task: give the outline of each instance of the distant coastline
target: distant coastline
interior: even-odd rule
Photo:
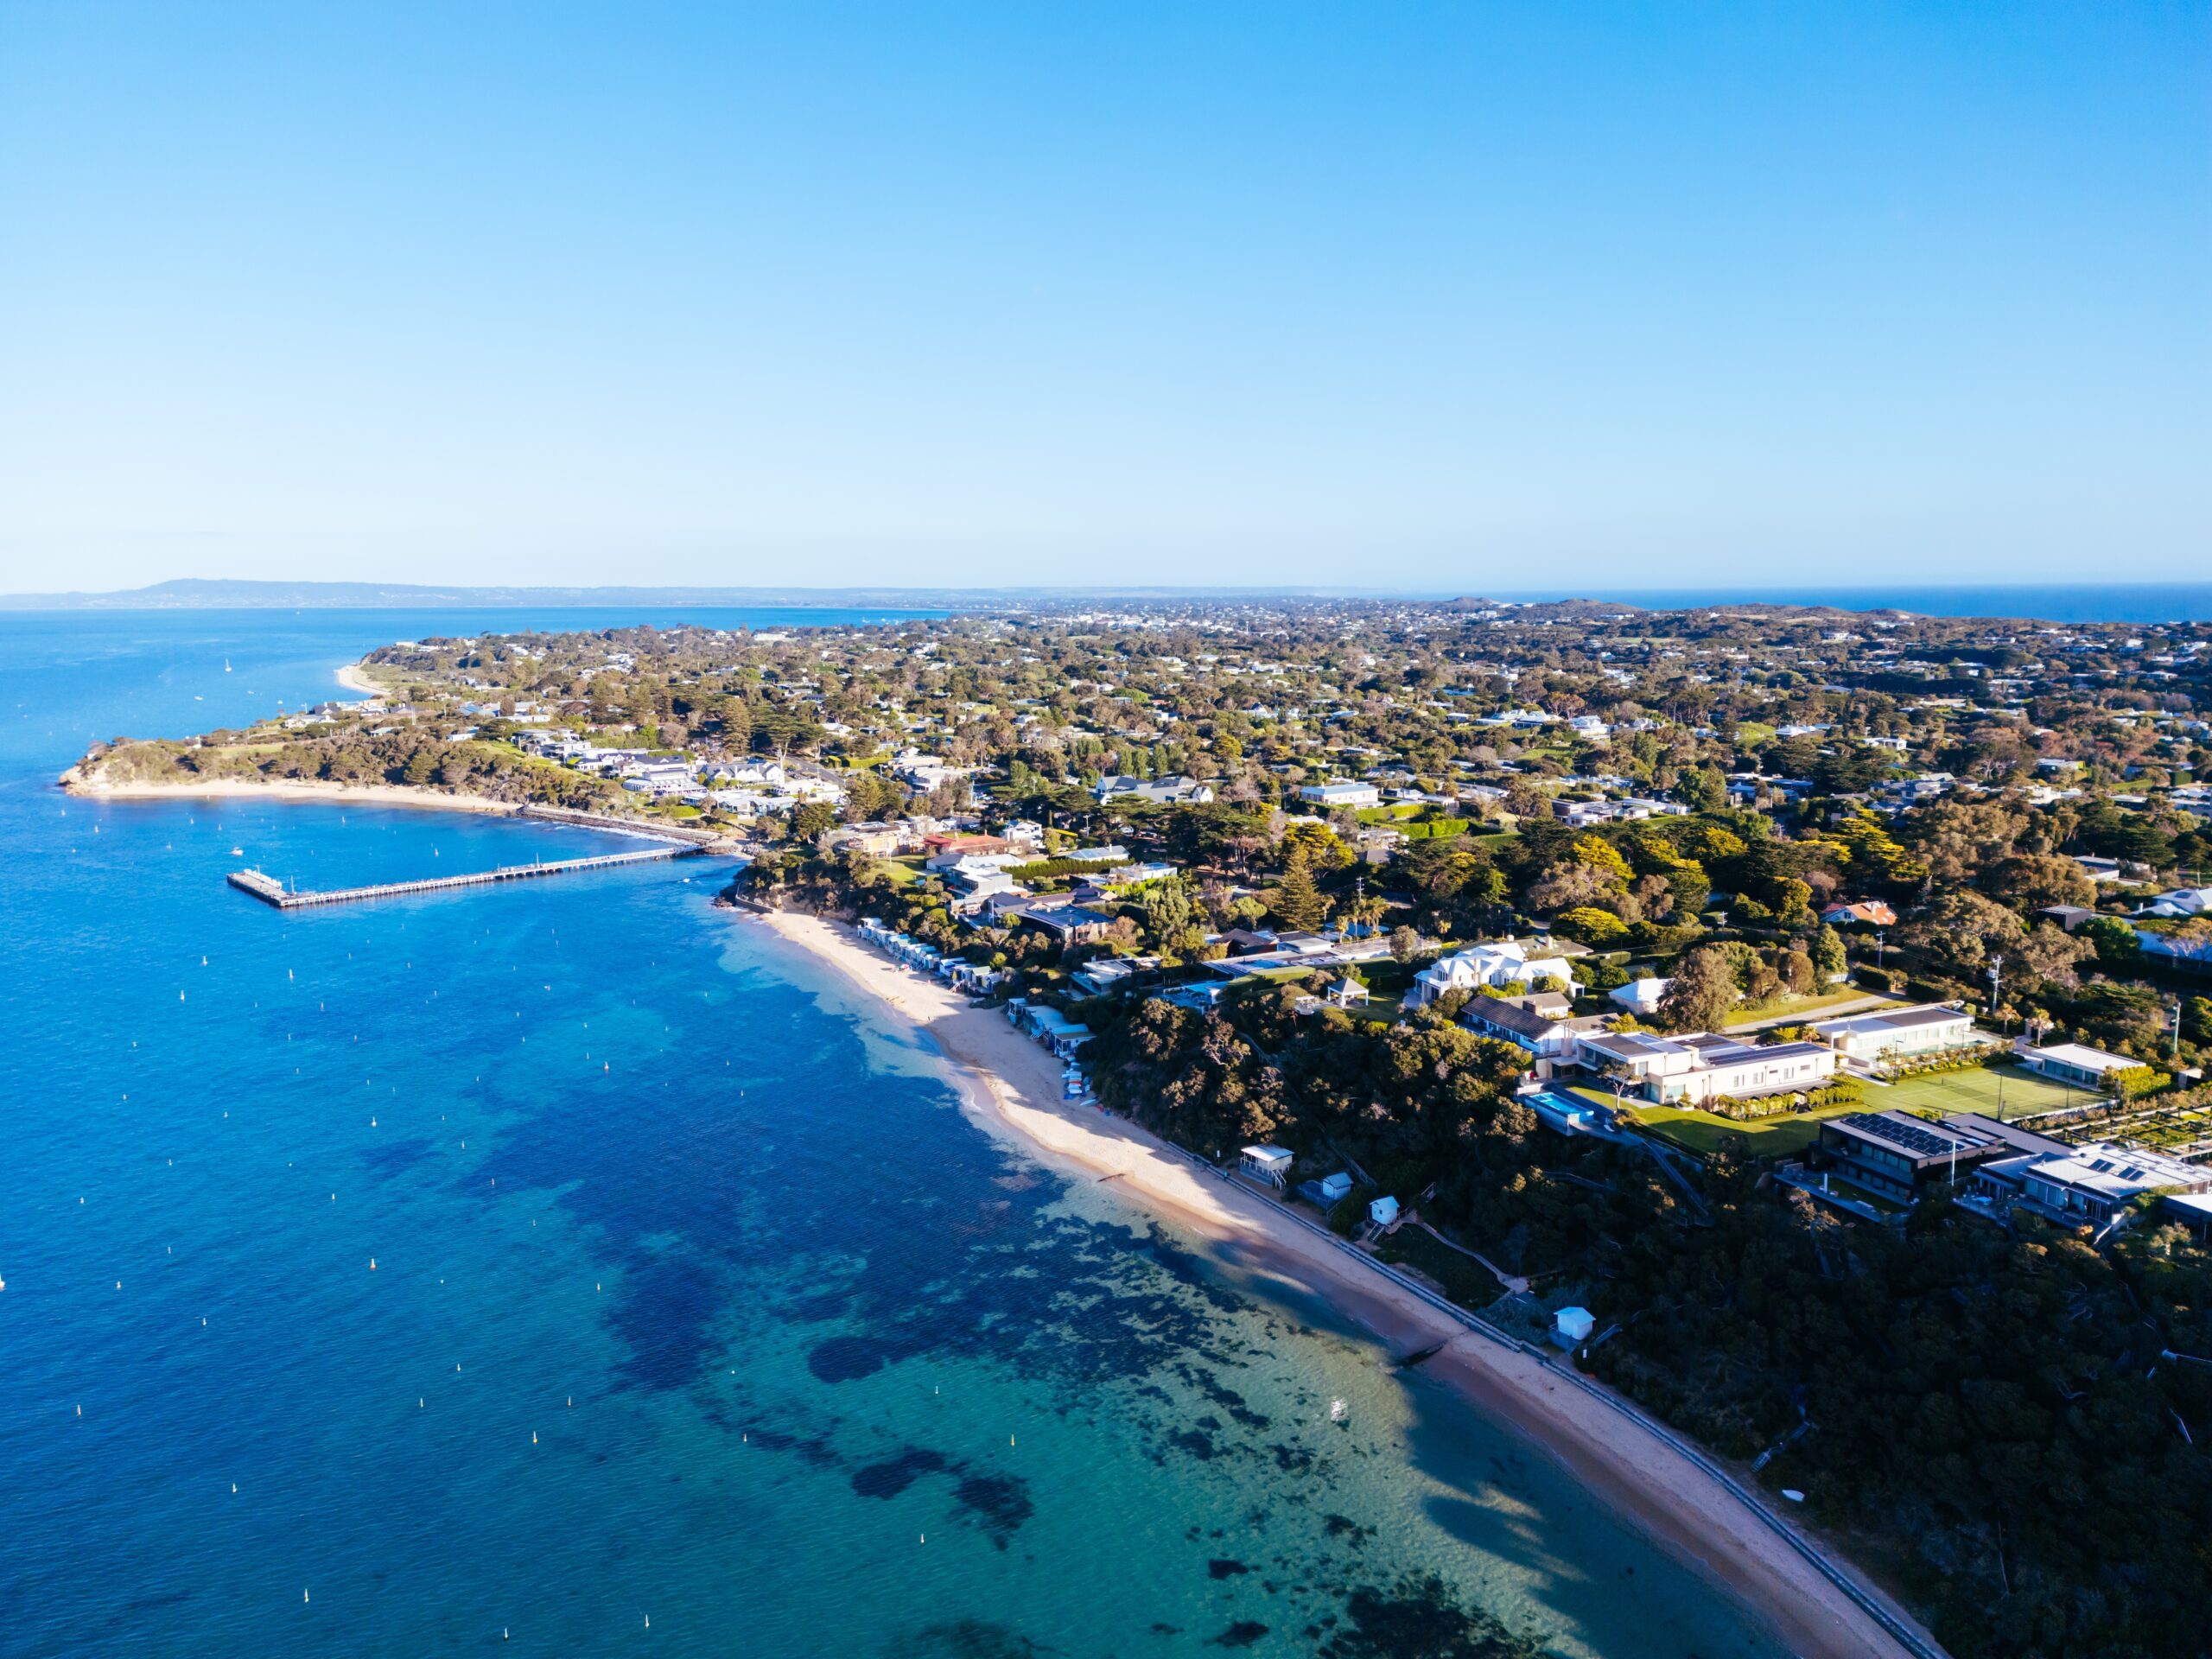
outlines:
[[[1400,589],[1343,587],[1201,587],[1141,583],[1114,587],[1007,586],[824,588],[664,587],[538,588],[189,580],[120,591],[0,594],[0,612],[37,613],[283,609],[320,610],[691,612],[735,608],[790,613],[788,626],[850,621],[857,612],[887,612],[882,620],[1120,601],[1177,604],[1383,601],[1529,605],[1580,601],[1658,610],[1768,607],[2067,623],[2155,624],[2212,620],[2212,583],[2198,582],[1838,584],[1802,587],[1753,582],[1728,587],[1642,588],[1603,581],[1529,589]]]
[[[800,912],[770,912],[758,918],[766,931],[807,954],[938,1047],[973,1116],[1051,1164],[1122,1190],[1136,1205],[1166,1214],[1222,1245],[1242,1268],[1323,1300],[1401,1352],[1434,1348],[1422,1369],[1486,1414],[1517,1427],[1665,1548],[1710,1574],[1808,1659],[1894,1659],[1904,1650],[1816,1570],[1786,1548],[1716,1481],[1656,1437],[1624,1432],[1622,1420],[1524,1355],[1480,1337],[1306,1232],[1235,1184],[1203,1177],[1187,1159],[1133,1122],[1062,1103],[1058,1062],[1014,1030],[997,1008],[969,1007],[964,996],[892,963],[839,925]]]
[[[1617,601],[1648,610],[1688,610],[1761,605],[1827,608],[1855,613],[1892,611],[1931,617],[2012,619],[2055,623],[2155,624],[2212,620],[2212,582],[2118,582],[2069,584],[1998,583],[1917,585],[1908,583],[1797,588],[1750,584],[1735,588],[1562,589],[1500,594],[1501,600],[1535,603],[1583,597]]]

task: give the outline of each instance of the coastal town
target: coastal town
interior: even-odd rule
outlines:
[[[193,740],[97,745],[68,780],[86,793],[273,785],[551,810],[741,856],[728,903],[836,919],[874,951],[995,1013],[1051,1054],[1067,1107],[1135,1123],[1438,1298],[1536,1346],[1696,1441],[1837,1537],[1957,1655],[2010,1654],[2060,1628],[2084,1651],[2181,1652],[2202,1613],[2212,1357],[2212,626],[2047,624],[1758,606],[1681,611],[1477,601],[1070,602],[848,627],[624,629],[419,639],[374,651],[352,672],[362,694]]]

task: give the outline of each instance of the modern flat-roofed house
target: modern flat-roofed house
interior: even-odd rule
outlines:
[[[1179,874],[1179,867],[1167,862],[1132,862],[1103,867],[1096,874],[1083,878],[1079,885],[1085,891],[1078,892],[1079,901],[1103,899],[1119,892],[1133,889]]]
[[[2024,1037],[2014,1043],[2013,1052],[2023,1067],[2053,1080],[2089,1089],[2101,1088],[2107,1074],[2140,1065],[2141,1062],[2079,1044],[2067,1043],[2039,1047],[2030,1045]]]
[[[1694,1106],[1719,1097],[1742,1098],[1817,1088],[1835,1074],[1836,1051],[1822,1044],[1801,1042],[1761,1046],[1707,1033],[1667,1038],[1643,1033],[1579,1033],[1574,1039],[1573,1062],[1601,1075],[1618,1077],[1654,1103]]]
[[[1974,1195],[1995,1206],[2024,1208],[2063,1225],[2103,1225],[2119,1211],[2148,1193],[2199,1194],[2212,1191],[2212,1166],[2189,1164],[2169,1155],[2101,1142],[2089,1142],[2049,1155],[2031,1154],[1991,1162],[1976,1172]]]
[[[1910,1204],[1929,1185],[1961,1179],[1991,1160],[2065,1153],[2063,1144],[1968,1113],[1934,1122],[1895,1110],[1853,1113],[1821,1122],[1820,1146],[1849,1180],[1892,1201]]]
[[[976,916],[994,899],[1003,903],[1029,899],[1033,896],[1002,870],[987,870],[957,877],[959,891],[949,899],[948,908],[955,917]]]
[[[1868,1063],[1907,1058],[1967,1048],[1986,1039],[1975,1033],[1971,1016],[1959,1007],[1937,1004],[1883,1010],[1815,1023],[1812,1033],[1849,1059]]]
[[[937,833],[924,836],[922,844],[926,855],[925,868],[941,868],[938,861],[955,861],[962,855],[1007,855],[1014,851],[1011,843],[1000,837],[953,833]]]
[[[1570,986],[1573,982],[1572,970],[1564,956],[1530,957],[1527,947],[1516,939],[1479,944],[1442,958],[1415,976],[1413,994],[1414,1007],[1426,1006],[1452,990],[1471,991],[1485,987],[1498,988],[1517,982],[1533,987],[1548,978]]]
[[[2212,1192],[2183,1194],[2166,1194],[2162,1197],[2160,1209],[2163,1218],[2181,1223],[2202,1243],[2212,1239]]]
[[[1200,1013],[1211,1012],[1231,987],[1225,984],[1198,982],[1171,988],[1158,993],[1158,999],[1169,1004]]]
[[[1094,796],[1101,804],[1120,796],[1133,796],[1156,804],[1209,804],[1215,798],[1212,786],[1181,774],[1151,780],[1122,774],[1102,779],[1093,790]]]
[[[1063,945],[1097,942],[1112,925],[1112,919],[1102,913],[1077,906],[1071,905],[1053,909],[1026,909],[1018,912],[1021,922],[1047,933]]]
[[[1141,982],[1147,976],[1156,976],[1160,963],[1157,957],[1104,957],[1092,960],[1073,972],[1070,980],[1077,987],[1094,995],[1102,995],[1128,989]]]
[[[847,847],[868,855],[887,857],[899,852],[907,842],[908,834],[905,825],[894,823],[864,823],[835,827],[823,835],[822,844],[830,851]]]
[[[1355,809],[1378,806],[1381,801],[1380,791],[1373,785],[1343,779],[1301,786],[1298,795],[1302,801],[1329,810],[1340,808]]]
[[[1029,894],[1014,886],[1005,891],[985,895],[976,913],[982,924],[1013,925],[1017,923],[1028,912],[1065,908],[1072,902],[1069,895],[1063,893]]]

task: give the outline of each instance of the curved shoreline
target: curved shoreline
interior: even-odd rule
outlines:
[[[358,664],[347,664],[334,670],[334,677],[342,687],[370,696],[382,696],[385,689],[368,678]]]
[[[481,797],[451,794],[429,788],[385,784],[341,784],[314,779],[281,779],[274,780],[212,779],[192,783],[111,783],[86,780],[78,767],[71,767],[58,780],[64,791],[81,798],[98,800],[154,800],[176,798],[261,798],[295,802],[404,807],[482,814],[517,814],[519,804]]]
[[[680,842],[702,846],[712,853],[741,853],[744,843],[646,820],[632,821],[536,803],[509,802],[483,796],[448,793],[434,788],[387,784],[342,784],[315,779],[247,780],[230,778],[189,783],[111,783],[86,780],[79,767],[72,766],[59,777],[58,786],[74,798],[99,801],[149,801],[168,799],[264,799],[294,804],[386,807],[512,817],[541,824],[586,829],[609,835],[656,842]]]
[[[1236,1184],[1203,1175],[1187,1157],[1128,1121],[1062,1103],[1058,1062],[1013,1029],[996,1009],[969,1007],[964,997],[893,963],[837,925],[803,913],[772,912],[756,918],[775,936],[804,952],[935,1044],[972,1118],[1065,1173],[1127,1189],[1135,1205],[1165,1213],[1222,1247],[1236,1265],[1330,1305],[1401,1352],[1441,1344],[1422,1369],[1487,1416],[1511,1425],[1668,1552],[1704,1573],[1805,1659],[1896,1659],[1908,1651],[1813,1563],[1785,1547],[1743,1498],[1658,1434],[1639,1430],[1601,1400],[1560,1381],[1534,1357],[1480,1335],[1304,1229]],[[1918,1634],[1922,1627],[1858,1573],[1848,1575]],[[1775,1517],[1810,1544],[1804,1529]]]

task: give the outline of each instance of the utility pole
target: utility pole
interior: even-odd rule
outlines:
[[[1988,975],[1991,988],[1990,1014],[1996,1017],[2000,998],[2001,972],[2004,958],[2000,956],[1992,957]]]

